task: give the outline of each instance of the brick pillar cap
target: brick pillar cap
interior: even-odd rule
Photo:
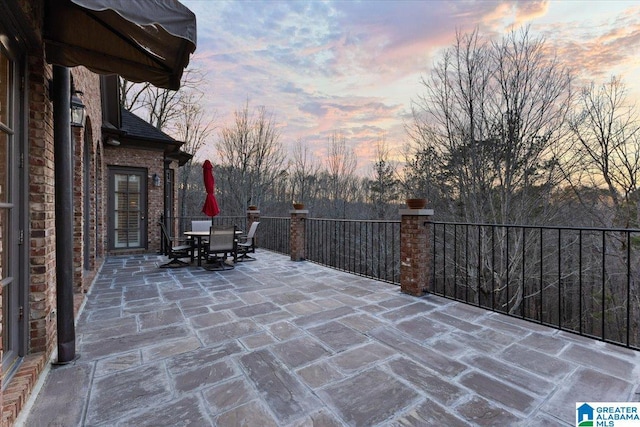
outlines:
[[[433,216],[434,214],[434,210],[432,209],[400,209],[398,213],[402,216]]]
[[[247,212],[246,210],[247,214],[260,214],[260,210],[247,210]]]
[[[309,212],[309,210],[303,209],[301,210],[289,210],[290,214],[308,214]]]

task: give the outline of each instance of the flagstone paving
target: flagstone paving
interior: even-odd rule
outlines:
[[[197,267],[158,269],[165,259],[155,255],[108,258],[91,289],[77,324],[77,350],[80,357],[74,364],[51,368],[37,396],[33,397],[19,421],[26,426],[391,426],[482,426],[575,425],[576,401],[640,401],[640,353],[430,295],[419,299],[401,293],[399,287],[330,269],[308,262],[293,262],[286,256],[259,250],[254,262],[239,263],[233,271],[213,272]]]

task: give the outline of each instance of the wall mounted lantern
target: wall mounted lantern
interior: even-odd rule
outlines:
[[[160,176],[156,173],[154,173],[153,176],[153,185],[156,187],[160,187]]]
[[[86,118],[85,110],[85,106],[82,102],[78,95],[78,94],[82,95],[82,92],[76,91],[71,98],[71,126],[84,127]]]

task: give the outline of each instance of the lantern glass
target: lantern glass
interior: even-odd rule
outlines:
[[[71,99],[71,125],[74,126],[84,127],[86,118],[85,111],[85,106],[77,95],[74,94]]]

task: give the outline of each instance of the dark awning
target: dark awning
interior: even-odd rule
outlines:
[[[46,58],[49,63],[70,67],[82,65],[99,74],[118,74],[128,80],[136,82],[148,82],[160,88],[178,89],[183,71],[196,47],[196,17],[190,10],[176,0],[48,0],[45,21],[45,40]]]

